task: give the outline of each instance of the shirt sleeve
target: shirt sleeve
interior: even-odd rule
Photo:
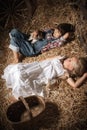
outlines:
[[[63,37],[62,35],[59,39],[59,46],[63,45],[66,41]]]
[[[43,47],[41,51],[41,53],[42,53],[49,50],[54,48],[59,47],[65,43],[67,41],[62,37],[59,38],[54,40],[50,42],[48,42],[48,44]]]

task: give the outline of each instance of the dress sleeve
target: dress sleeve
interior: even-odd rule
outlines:
[[[56,73],[57,77],[64,75],[65,71],[66,71],[63,67],[62,62],[61,64],[60,58],[56,57],[57,58],[54,58],[51,62]],[[61,58],[62,58],[62,57],[61,56]]]

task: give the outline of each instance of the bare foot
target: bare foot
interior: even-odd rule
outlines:
[[[14,59],[13,63],[16,63],[14,64],[19,63],[19,60],[18,59]]]
[[[16,102],[18,100],[13,96],[12,95],[9,97],[9,101],[12,103]]]
[[[25,57],[23,55],[19,55],[19,58],[14,58],[13,64],[14,62],[15,64],[18,63],[22,62],[22,61]]]

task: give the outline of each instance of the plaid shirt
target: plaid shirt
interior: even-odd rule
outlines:
[[[65,43],[67,41],[62,37],[59,38],[52,41],[48,42],[48,44],[42,48],[41,52],[43,53],[43,52],[47,51],[56,47],[59,47]]]

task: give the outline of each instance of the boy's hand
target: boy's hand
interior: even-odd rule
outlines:
[[[65,40],[69,38],[70,34],[69,32],[68,32],[64,34],[63,37]]]

